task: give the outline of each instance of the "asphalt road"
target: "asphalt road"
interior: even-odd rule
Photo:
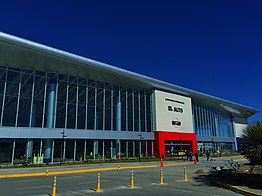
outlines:
[[[100,193],[95,192],[97,184],[97,172],[89,173],[81,173],[57,176],[57,196],[63,195],[67,196],[68,195],[72,196],[79,195],[110,195],[114,196],[121,195],[152,195],[150,196],[158,195],[190,195],[194,196],[217,195],[236,195],[236,193],[216,186],[209,183],[203,176],[194,174],[194,172],[200,169],[208,172],[210,165],[218,165],[224,164],[221,162],[202,162],[202,164],[192,165],[187,166],[187,170],[189,182],[184,182],[183,179],[184,175],[183,170],[183,166],[164,167],[163,170],[165,184],[161,185],[159,184],[160,168],[134,169],[135,189],[129,189],[130,181],[130,175],[131,169],[123,169],[111,171],[101,171],[101,186],[102,192]],[[35,195],[33,196],[42,195],[52,195],[53,176],[43,176],[41,177],[34,177],[14,178],[0,179],[0,195],[4,196]]]

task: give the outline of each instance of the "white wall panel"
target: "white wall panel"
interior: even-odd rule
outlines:
[[[247,125],[246,124],[236,123],[235,123],[236,137],[241,137],[242,131],[243,129],[247,127]]]
[[[191,98],[186,97],[156,90],[153,94],[154,98],[153,109],[155,117],[153,118],[155,121],[155,131],[163,131],[176,132],[193,133],[193,124],[192,113]]]

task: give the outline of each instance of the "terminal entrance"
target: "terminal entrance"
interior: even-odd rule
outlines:
[[[192,151],[192,141],[175,140],[165,140],[165,157],[169,157],[184,156],[186,153],[186,151]]]
[[[196,134],[194,133],[189,133],[171,132],[159,131],[155,131],[154,134],[155,143],[154,141],[155,149],[155,156],[158,157],[164,157],[162,158],[173,156],[183,156],[185,152],[190,150],[193,154],[197,149],[196,138]]]

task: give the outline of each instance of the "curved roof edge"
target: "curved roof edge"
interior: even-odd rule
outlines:
[[[54,57],[58,58],[62,61],[67,61],[72,62],[90,67],[119,74],[147,84],[155,88],[182,94],[183,95],[189,96],[193,98],[200,99],[204,99],[222,104],[228,104],[240,109],[248,111],[249,115],[247,117],[259,112],[259,110],[240,104],[220,98],[210,95],[193,90],[179,86],[163,81],[156,79],[140,74],[110,65],[105,63],[99,62],[95,60],[90,59],[68,52],[51,47],[31,41],[8,34],[0,32],[0,42],[27,49],[36,52],[44,54],[50,57]]]

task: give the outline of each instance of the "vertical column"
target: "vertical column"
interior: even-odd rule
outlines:
[[[43,142],[41,138],[40,143],[39,155],[42,156],[42,150]]]
[[[19,86],[17,99],[17,103],[16,114],[15,127],[17,127],[18,121],[18,117],[20,106],[19,108],[20,102],[21,89],[22,75],[22,70],[21,68],[20,77]]]
[[[141,133],[141,109],[140,96],[140,89],[138,92],[138,111],[139,109],[138,114],[139,114],[138,117],[139,129],[140,135]]]
[[[235,125],[234,116],[232,116],[230,117],[231,121],[232,131],[233,131],[234,143],[233,148],[234,146],[233,150],[240,151],[240,149],[238,149],[238,145],[236,135],[236,129]],[[221,149],[220,150],[221,152]]]
[[[98,141],[96,140],[94,140],[93,147],[93,159],[96,160],[96,156],[98,153]]]
[[[133,139],[133,158],[135,158],[135,141]]]
[[[65,154],[66,152],[66,139],[64,139],[63,150],[63,162],[66,158]]]
[[[126,158],[130,157],[129,156],[128,151],[128,141],[126,141]]]
[[[117,99],[116,110],[116,127],[117,131],[121,131],[121,102],[120,91],[119,89],[119,94]],[[120,139],[118,139],[117,138],[116,143],[117,159],[121,159],[121,146]]]
[[[146,156],[147,158],[148,156],[148,141],[146,139],[145,144]]]
[[[16,142],[15,144],[15,138],[13,142],[12,155],[11,164],[12,166],[14,162],[15,150],[15,146]]]
[[[47,110],[46,123],[47,121],[46,127],[49,128],[54,128],[55,107],[56,91],[56,81],[54,80],[50,80],[49,83],[48,95]],[[51,161],[52,151],[52,140],[50,139],[48,139],[44,141],[44,163],[48,163]]]
[[[105,148],[104,141],[103,139],[102,146],[102,158],[104,161],[105,158],[105,153],[104,152]]]
[[[142,149],[142,142],[140,138],[139,143],[139,156],[141,159],[142,155],[142,151],[141,153]],[[141,136],[140,135],[140,137],[141,137]]]
[[[26,161],[27,161],[32,158],[33,150],[33,143],[32,139],[28,139],[27,143],[26,144],[25,154],[26,156]]]
[[[105,99],[106,99],[105,95],[106,93],[105,88],[105,84],[104,82],[103,96],[103,118],[102,116],[103,124],[103,128],[101,129],[105,130],[105,106],[106,108]]]
[[[43,108],[42,123],[42,128],[44,128],[45,121],[45,117],[46,105],[46,99],[47,85],[48,84],[47,79],[47,74],[46,72],[45,81],[44,96]]]
[[[34,99],[34,95],[35,79],[35,73],[34,71],[33,80],[31,95],[31,101],[30,112],[29,127],[33,127],[35,124],[35,114]]]
[[[97,130],[98,126],[97,127],[99,115],[97,111],[97,82],[95,82],[95,92],[94,103],[95,101],[94,106],[95,104],[94,111],[94,130]]]
[[[86,144],[86,140],[85,138],[84,145],[84,161],[86,161],[86,146],[87,148]]]
[[[128,95],[127,86],[126,89],[126,131],[128,131]]]
[[[114,156],[113,155],[113,141],[111,139],[110,146],[110,150],[111,158],[112,160]]]
[[[58,84],[59,86],[58,82],[57,81],[56,85],[55,101],[54,116],[54,121],[53,125],[54,123],[54,129],[56,125],[57,108],[57,104],[58,96]],[[57,80],[58,81],[58,74],[56,77],[56,82]]]
[[[119,90],[119,95],[117,99],[116,110],[116,127],[117,131],[121,131],[121,99],[120,92]]]
[[[4,108],[5,104],[6,90],[7,82],[8,68],[6,68],[6,74],[5,79],[4,90],[3,94],[4,92],[3,97],[2,104],[1,119],[0,125],[1,127],[3,122]]]
[[[146,93],[144,90],[144,104],[145,112],[144,110],[145,119],[145,123],[144,121],[145,125],[145,132],[147,132],[147,110],[146,97]]]
[[[74,145],[74,149],[73,160],[75,163],[76,159],[76,140],[75,138]]]
[[[85,115],[85,129],[89,128],[88,127],[88,95],[89,97],[88,91],[89,89],[88,84],[88,80],[87,80],[86,95],[86,106],[85,110],[86,108]]]
[[[67,78],[67,82],[66,97],[66,102],[65,117],[65,126],[64,124],[65,130],[67,128],[67,124],[68,114],[68,105],[69,91],[69,75]]]
[[[34,103],[34,95],[35,79],[35,72],[33,72],[33,79],[31,99],[30,113],[29,126],[30,127],[34,127],[35,125],[36,117],[35,113],[36,115],[36,105]],[[33,152],[33,141],[32,139],[28,139],[26,146],[26,154],[25,152],[26,157],[26,161],[27,161],[32,158]]]
[[[79,78],[77,78],[77,85],[76,100],[76,111],[75,115],[76,113],[75,122],[75,129],[77,129],[78,125],[78,110],[79,98],[78,100],[79,94]]]
[[[51,163],[53,163],[54,157],[54,138],[52,141],[52,146],[51,159]]]
[[[133,132],[135,128],[135,121],[134,114],[135,116],[134,109],[134,93],[132,89],[132,111],[133,125]]]
[[[154,143],[155,142],[151,141],[151,148],[152,156],[154,156]]]
[[[120,139],[117,146],[118,146],[117,152],[118,150],[118,159],[119,159],[123,158],[121,156],[121,142]]]
[[[113,85],[111,85],[111,130],[113,130],[113,122],[114,124],[113,119],[113,101],[114,103],[113,98]]]

